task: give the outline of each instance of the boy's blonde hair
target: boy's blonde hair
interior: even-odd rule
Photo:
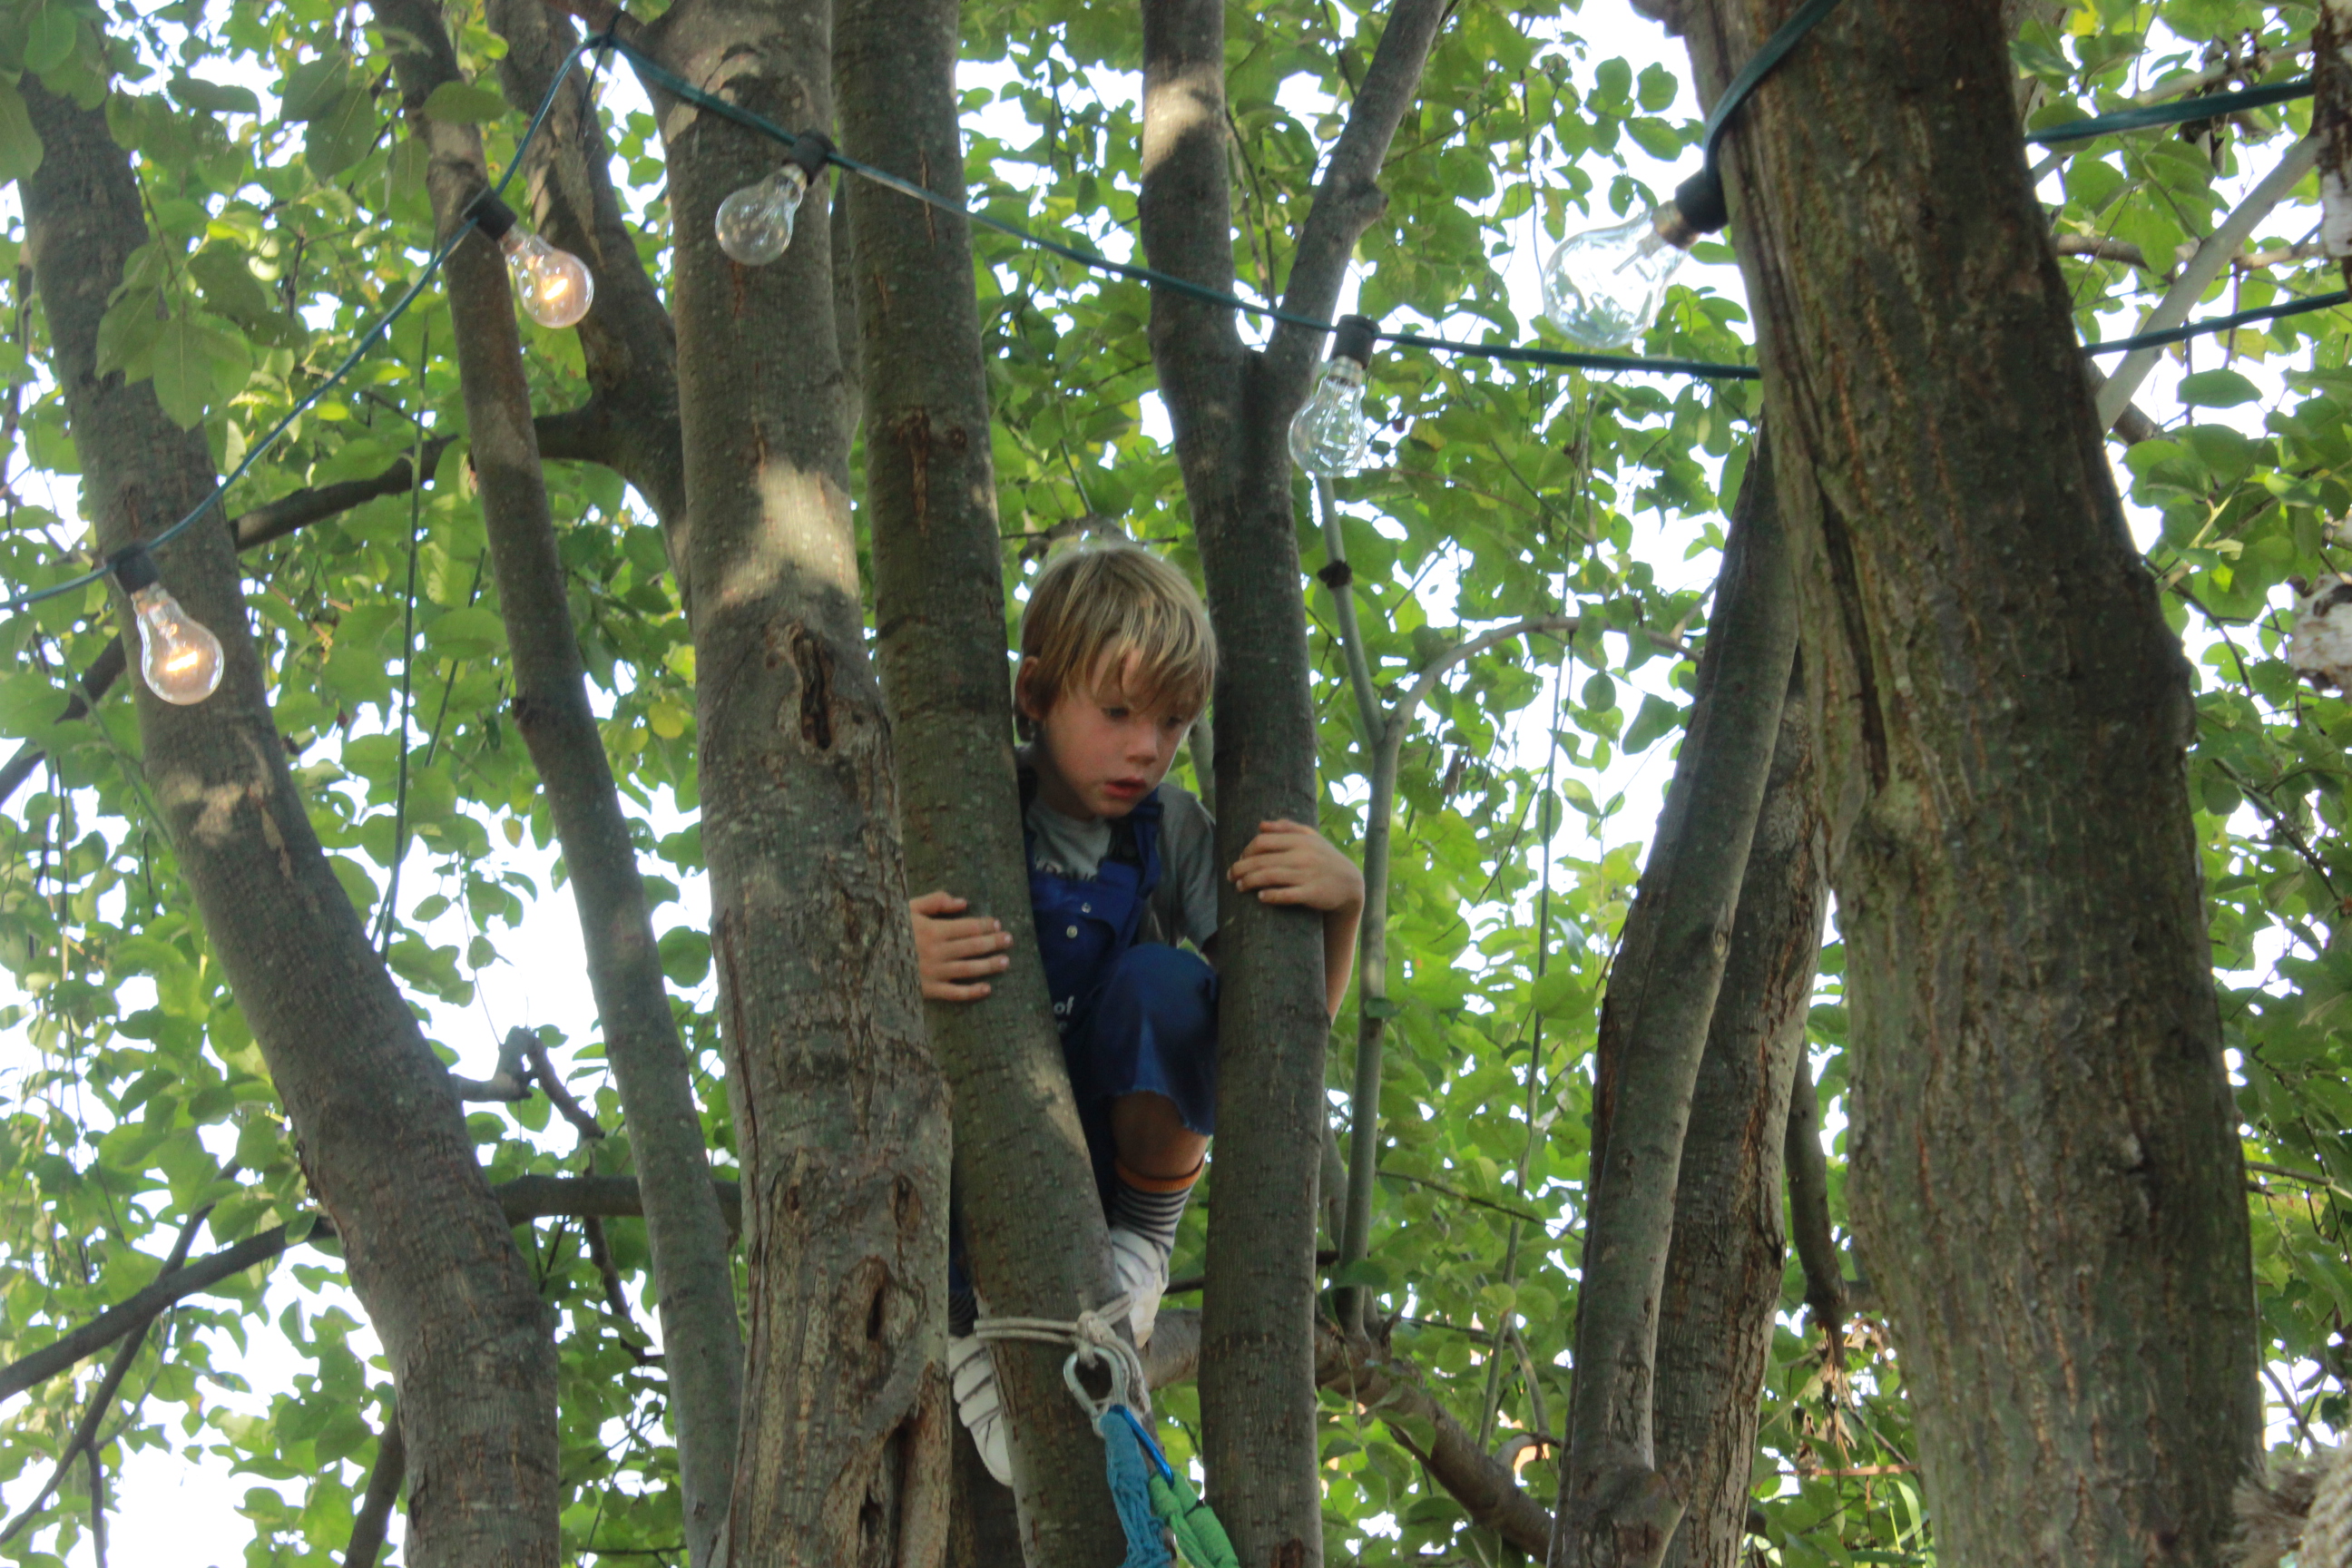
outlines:
[[[1132,544],[1086,545],[1050,560],[1034,584],[1021,621],[1019,692],[1039,713],[1049,710],[1067,689],[1089,689],[1097,679],[1114,683],[1117,692],[1137,707],[1196,714],[1205,706],[1214,678],[1216,647],[1202,601],[1182,573],[1168,561]]]

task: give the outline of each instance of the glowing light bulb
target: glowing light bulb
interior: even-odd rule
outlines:
[[[796,164],[788,163],[774,174],[726,197],[717,209],[714,226],[719,247],[733,260],[743,265],[762,265],[779,258],[789,247],[793,232],[793,220],[807,187],[807,174]]]
[[[1291,423],[1288,439],[1290,453],[1301,469],[1316,477],[1335,477],[1353,473],[1368,462],[1372,425],[1362,411],[1367,370],[1376,326],[1368,317],[1348,315],[1337,324],[1331,353],[1321,371],[1315,389]]]
[[[1655,320],[1666,289],[1685,258],[1685,246],[1696,236],[1672,204],[1618,225],[1572,235],[1554,250],[1541,270],[1546,317],[1570,339],[1594,349],[1622,348],[1633,342]]]
[[[466,216],[507,258],[511,275],[520,293],[523,310],[535,321],[551,328],[571,327],[584,318],[594,298],[593,277],[580,258],[516,228],[516,215],[493,191],[484,190],[467,206]]]
[[[218,688],[223,669],[223,650],[215,634],[190,616],[161,584],[153,561],[143,546],[135,546],[114,560],[115,574],[131,598],[142,643],[141,673],[148,687],[162,700],[182,706],[202,702]]]
[[[593,278],[579,258],[548,244],[543,238],[511,228],[498,239],[520,293],[524,312],[543,326],[559,329],[573,326],[586,315],[593,300]]]
[[[823,174],[833,154],[833,143],[822,132],[803,132],[793,141],[784,167],[751,185],[737,190],[720,203],[714,218],[715,236],[723,252],[740,265],[763,265],[781,258],[792,241],[795,216],[812,183]]]

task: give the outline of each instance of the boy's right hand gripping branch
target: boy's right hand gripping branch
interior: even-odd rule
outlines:
[[[969,902],[942,889],[928,893],[910,901],[922,993],[926,1000],[972,1001],[990,995],[992,988],[985,978],[1007,969],[1012,938],[993,917],[975,916],[958,919]]]

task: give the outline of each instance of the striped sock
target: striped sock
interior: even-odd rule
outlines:
[[[1185,1175],[1167,1178],[1143,1176],[1116,1160],[1108,1217],[1110,1224],[1131,1231],[1153,1243],[1164,1255],[1172,1252],[1180,1220],[1187,1202],[1203,1170],[1200,1164]]]
[[[951,1337],[964,1337],[973,1332],[978,1314],[978,1306],[975,1290],[969,1284],[958,1286],[951,1282],[949,1296],[950,1330]]]

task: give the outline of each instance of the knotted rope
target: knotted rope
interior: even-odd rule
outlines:
[[[1169,1568],[1171,1559],[1167,1532],[1154,1513],[1150,1484],[1154,1477],[1138,1434],[1144,1432],[1135,1410],[1148,1403],[1148,1381],[1140,1355],[1115,1327],[1131,1310],[1131,1295],[1124,1294],[1068,1321],[1035,1317],[983,1317],[975,1321],[972,1332],[984,1340],[1029,1342],[1072,1347],[1063,1365],[1064,1381],[1090,1418],[1090,1424],[1105,1445],[1106,1479],[1127,1541],[1127,1553],[1120,1568]],[[1103,1369],[1109,1380],[1108,1391],[1098,1399],[1088,1392],[1080,1375],[1081,1365]]]

